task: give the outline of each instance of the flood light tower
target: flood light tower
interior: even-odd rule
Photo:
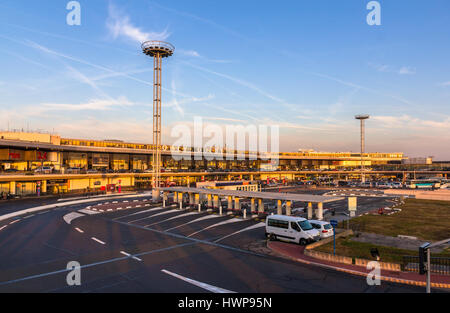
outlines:
[[[355,119],[360,120],[361,143],[361,181],[364,182],[365,182],[365,175],[363,174],[364,168],[363,156],[365,148],[365,121],[367,118],[368,120],[370,116],[366,114],[355,115]]]
[[[161,182],[160,178],[161,174],[161,106],[161,89],[162,59],[173,55],[175,49],[174,46],[169,43],[160,41],[145,41],[141,46],[143,53],[153,58],[154,62],[154,72],[153,101],[153,131],[152,176],[152,195],[154,200],[159,200],[160,195],[159,190]]]

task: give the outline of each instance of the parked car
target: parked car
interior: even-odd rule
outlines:
[[[266,236],[272,240],[280,240],[297,243],[303,245],[320,240],[320,234],[318,230],[314,229],[307,219],[299,217],[280,215],[271,215],[266,218],[266,225],[265,232]]]
[[[329,222],[322,221],[316,220],[309,220],[310,224],[317,230],[319,231],[321,239],[327,238],[331,236],[333,236],[334,232],[333,228]]]
[[[385,182],[378,182],[377,184],[377,188],[390,188],[390,187],[389,183]]]
[[[403,186],[402,183],[398,182],[393,182],[389,185],[391,185],[391,188],[395,189],[399,189],[404,187]]]
[[[3,172],[8,173],[15,173],[19,172],[19,170],[14,168],[11,168],[7,169]]]
[[[81,172],[81,168],[77,167],[69,167],[68,169],[67,167],[66,173],[71,174],[79,174]]]
[[[53,170],[53,168],[49,166],[41,166],[37,168],[34,171],[34,173],[47,174],[51,174]]]

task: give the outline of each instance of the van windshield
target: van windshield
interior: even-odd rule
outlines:
[[[308,222],[310,221],[305,220],[305,221],[298,222],[298,223],[302,230],[307,231],[313,229],[312,225]]]

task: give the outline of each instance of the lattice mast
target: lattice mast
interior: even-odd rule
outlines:
[[[159,198],[159,189],[161,186],[161,135],[162,130],[161,115],[162,77],[162,59],[173,55],[175,49],[174,46],[166,42],[158,41],[147,41],[142,44],[142,49],[143,53],[153,58],[154,63],[153,82],[154,80],[153,91],[153,142],[152,165],[152,179],[153,197],[157,199]]]

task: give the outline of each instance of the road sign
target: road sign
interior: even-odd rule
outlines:
[[[338,221],[336,220],[330,220],[330,224],[334,227],[337,227],[338,225]]]

